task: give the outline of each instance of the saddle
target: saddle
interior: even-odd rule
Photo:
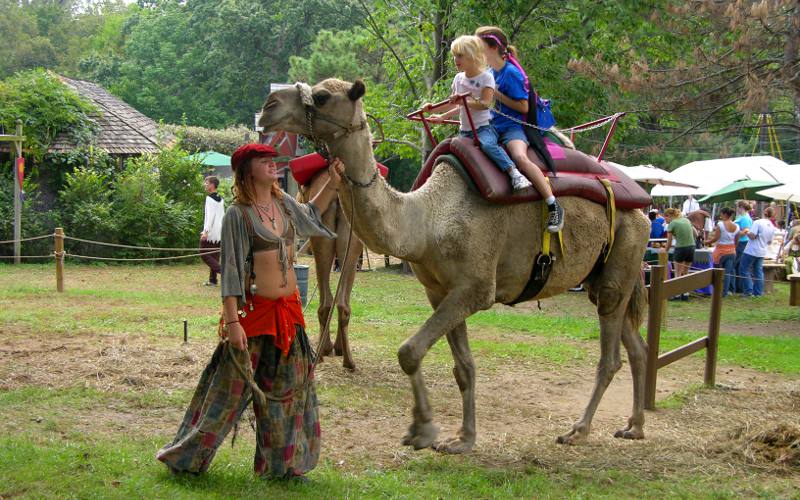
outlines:
[[[299,185],[304,186],[310,183],[314,176],[321,170],[328,167],[328,161],[321,155],[316,152],[289,160],[289,168],[295,180]],[[388,174],[388,167],[376,162],[381,176],[386,178]]]
[[[650,195],[633,180],[612,165],[602,162],[580,151],[560,147],[547,140],[558,175],[551,174],[539,154],[532,148],[528,147],[527,156],[548,177],[555,196],[575,196],[587,199],[605,206],[608,201],[608,192],[604,180],[611,188],[615,207],[619,209],[644,208],[651,204]],[[480,149],[471,138],[459,137],[444,139],[432,151],[413,184],[412,192],[424,185],[438,163],[445,162],[456,168],[470,188],[490,203],[509,204],[537,201],[542,198],[533,186],[517,192],[512,190],[508,175],[502,172]]]

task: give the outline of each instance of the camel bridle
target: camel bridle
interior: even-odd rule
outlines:
[[[332,134],[332,139],[346,138],[353,133],[367,128],[367,121],[363,119],[357,120],[358,108],[354,108],[353,115],[349,124],[344,124],[339,120],[330,115],[323,113],[315,106],[311,87],[307,83],[297,82],[295,86],[304,109],[305,118],[309,133],[306,137],[313,143],[316,151],[327,160],[331,161],[331,155],[327,143],[315,132],[314,125],[315,119],[329,123],[340,129]],[[371,178],[365,183],[353,179],[344,172],[343,179],[350,185],[361,188],[370,187],[376,180],[379,172],[377,165]]]

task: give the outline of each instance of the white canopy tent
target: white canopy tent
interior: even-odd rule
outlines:
[[[677,188],[661,185],[653,187],[651,196],[672,196],[703,195],[710,194],[738,180],[747,179],[770,181],[785,183],[800,179],[800,166],[791,166],[780,160],[771,156],[759,156],[755,157],[738,157],[691,162],[671,172],[664,180],[668,182],[678,182],[698,186],[696,189]]]
[[[667,171],[656,167],[652,165],[625,166],[614,162],[606,162],[616,167],[635,181],[647,184],[654,185],[677,187],[695,189],[697,185],[687,185],[686,183],[664,180],[670,173]]]

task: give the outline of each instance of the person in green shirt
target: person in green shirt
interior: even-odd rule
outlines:
[[[675,265],[675,276],[680,277],[687,274],[694,258],[695,246],[695,240],[693,228],[691,223],[687,218],[683,217],[678,209],[674,208],[670,208],[665,211],[664,216],[668,224],[667,229],[667,236],[666,251],[668,253],[674,242],[675,249],[673,256],[673,261]],[[688,294],[683,294],[681,300],[688,300]]]

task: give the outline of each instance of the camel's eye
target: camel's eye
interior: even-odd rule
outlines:
[[[321,90],[313,94],[313,98],[315,106],[320,107],[324,106],[324,104],[328,101],[332,94],[326,90]]]

